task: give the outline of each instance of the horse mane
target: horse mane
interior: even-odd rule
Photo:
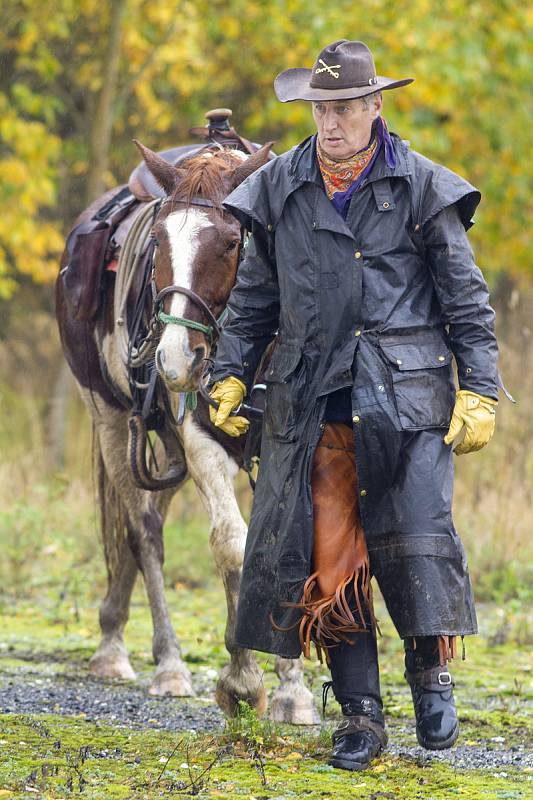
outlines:
[[[186,159],[179,166],[182,176],[171,199],[185,201],[188,206],[192,204],[194,197],[200,196],[210,200],[217,204],[221,203],[228,192],[227,184],[224,178],[230,175],[242,160],[230,149],[222,150],[207,150]]]

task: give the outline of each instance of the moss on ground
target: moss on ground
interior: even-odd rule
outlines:
[[[0,796],[19,798],[40,797],[54,799],[82,796],[88,800],[106,800],[110,798],[152,798],[184,796],[270,798],[304,797],[313,800],[328,798],[415,798],[436,800],[461,795],[471,800],[497,798],[526,798],[531,788],[530,773],[509,769],[495,774],[482,770],[461,770],[439,763],[421,765],[414,759],[386,755],[365,773],[351,773],[335,770],[327,765],[328,748],[324,735],[282,731],[268,724],[266,737],[261,723],[229,728],[219,735],[179,735],[153,730],[135,731],[49,715],[35,717],[4,715],[1,725],[0,766]]]
[[[0,797],[65,799],[70,797],[144,799],[187,796],[266,799],[271,798],[341,798],[439,800],[461,795],[471,800],[526,798],[532,796],[532,771],[508,767],[493,769],[459,769],[437,759],[427,763],[405,753],[416,748],[410,692],[403,679],[402,648],[383,607],[378,608],[383,634],[380,644],[382,684],[392,743],[401,747],[401,755],[390,751],[365,773],[346,773],[328,767],[329,736],[339,714],[331,700],[322,729],[305,730],[271,725],[248,716],[214,733],[178,734],[152,728],[132,730],[125,726],[90,722],[83,717],[0,715]],[[527,712],[531,702],[531,655],[528,646],[516,638],[512,626],[501,636],[502,619],[496,607],[480,607],[481,635],[467,640],[467,660],[453,666],[462,732],[460,744],[474,752],[498,750],[504,740],[505,748],[526,744],[529,721]],[[88,674],[88,661],[98,643],[97,605],[87,601],[59,607],[52,600],[39,603],[19,601],[16,606],[4,606],[0,644],[0,682],[38,678],[81,679]],[[173,622],[182,644],[184,657],[197,679],[210,682],[228,659],[224,644],[224,606],[222,589],[213,581],[196,590],[178,583],[168,593]],[[141,686],[146,687],[153,673],[150,615],[141,585],[135,591],[125,639]],[[306,680],[318,702],[322,681],[329,677],[327,669],[316,661],[306,663]],[[277,685],[272,656],[257,654],[268,691]],[[189,703],[191,708],[199,707],[200,698]]]

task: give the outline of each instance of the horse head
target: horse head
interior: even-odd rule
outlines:
[[[210,355],[217,329],[216,321],[225,309],[231,290],[235,282],[242,239],[241,224],[220,205],[225,197],[247,177],[267,161],[272,143],[268,143],[251,156],[234,150],[210,147],[174,166],[136,141],[149,170],[167,195],[155,219],[152,232],[156,244],[153,275],[159,308],[158,316],[163,327],[156,353],[156,366],[168,389],[174,392],[193,391],[198,388],[206,358]]]

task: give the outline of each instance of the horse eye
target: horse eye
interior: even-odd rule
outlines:
[[[230,252],[236,248],[240,243],[240,239],[238,240],[234,240],[228,243],[226,247],[226,252]]]

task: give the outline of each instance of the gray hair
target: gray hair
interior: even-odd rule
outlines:
[[[382,97],[382,93],[380,92],[375,92],[370,94],[369,94],[360,98],[359,98],[362,104],[365,111],[370,107],[370,98],[373,98],[377,96]]]

